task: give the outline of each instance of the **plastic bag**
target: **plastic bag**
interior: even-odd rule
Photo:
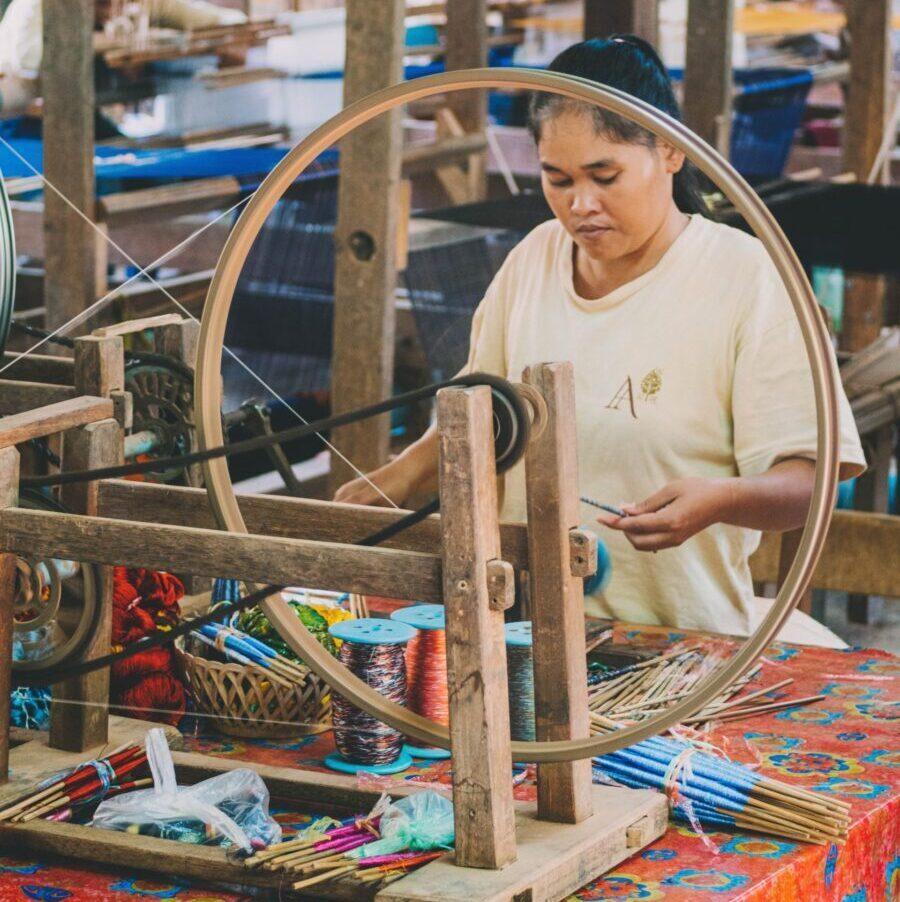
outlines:
[[[381,816],[379,827],[381,839],[346,853],[348,857],[365,858],[384,855],[407,850],[427,851],[437,849],[449,849],[453,848],[454,834],[453,805],[448,799],[434,791],[426,790],[409,795],[395,803],[389,802]]]
[[[99,828],[136,833],[198,844],[234,845],[248,852],[281,840],[281,828],[268,814],[269,792],[259,775],[248,769],[240,769],[221,774],[189,787],[178,787],[174,767],[163,729],[149,730],[146,740],[147,756],[154,783],[154,788],[131,792],[105,800],[96,809],[91,825]]]

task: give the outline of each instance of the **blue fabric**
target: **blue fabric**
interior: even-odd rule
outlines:
[[[249,177],[267,173],[284,157],[289,149],[283,147],[214,149],[193,151],[172,148],[148,150],[118,148],[104,145],[95,149],[95,170],[98,181],[126,178],[133,179],[199,178],[230,175],[238,177]],[[42,172],[42,139],[9,137],[3,136],[24,159],[38,170]],[[34,173],[5,146],[0,145],[0,168],[6,178],[28,176]]]

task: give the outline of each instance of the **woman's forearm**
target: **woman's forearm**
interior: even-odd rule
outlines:
[[[805,520],[812,495],[815,472],[815,462],[806,459],[792,458],[778,462],[764,473],[755,476],[737,477],[732,480],[728,499],[720,522],[762,531],[784,531],[800,527]]]
[[[436,493],[438,488],[438,436],[436,427],[432,424],[418,440],[406,448],[389,466],[400,466],[409,479],[410,494],[427,494]]]

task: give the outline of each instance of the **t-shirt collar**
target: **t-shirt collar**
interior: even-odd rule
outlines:
[[[589,311],[609,309],[625,300],[667,271],[681,255],[680,251],[682,247],[692,241],[695,233],[699,230],[703,217],[693,213],[688,224],[654,266],[649,270],[598,299],[587,299],[580,296],[574,288],[574,241],[560,224],[562,239],[560,251],[557,262],[559,277],[566,294],[577,306]]]

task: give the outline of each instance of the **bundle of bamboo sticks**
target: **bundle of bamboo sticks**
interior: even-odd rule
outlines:
[[[72,808],[99,801],[111,795],[151,785],[153,780],[147,778],[123,782],[121,778],[147,763],[146,750],[140,745],[127,743],[96,762],[89,762],[42,782],[6,805],[0,812],[0,821],[10,821],[14,823],[25,823],[38,818],[65,820],[71,817]]]
[[[339,826],[309,837],[304,836],[274,844],[246,859],[244,863],[248,867],[281,872],[301,878],[292,884],[292,889],[297,890],[338,879],[351,878],[365,883],[392,882],[406,873],[441,856],[444,851],[407,852],[364,858],[349,857],[348,853],[379,839],[378,819],[361,815],[342,822]]]
[[[592,722],[597,723],[597,718],[606,718],[621,722],[641,721],[656,716],[671,704],[687,696],[721,661],[716,655],[704,653],[699,646],[691,645],[637,663],[610,673],[592,676],[589,697]],[[791,677],[740,695],[748,683],[759,674],[762,665],[757,665],[702,710],[686,720],[687,724],[698,725],[727,722],[820,701],[825,696],[817,695],[800,698],[762,699],[768,694],[782,690],[793,682]]]
[[[671,800],[674,814],[681,819],[715,826],[719,825],[821,844],[844,841],[850,824],[850,805],[840,800],[764,776],[739,763],[716,757],[679,740],[655,737],[631,746],[593,759],[595,770],[618,783],[634,788],[653,788],[665,791]],[[599,716],[593,732],[605,732],[622,728],[618,722]]]

